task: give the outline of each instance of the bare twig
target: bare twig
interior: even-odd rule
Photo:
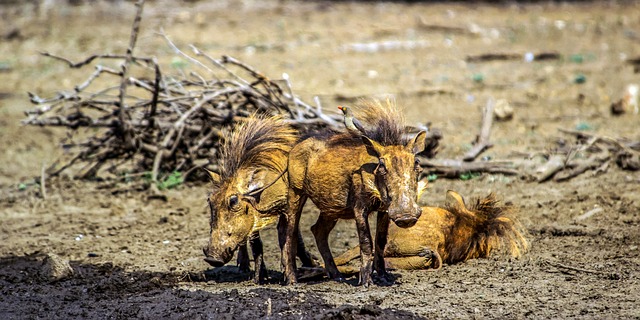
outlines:
[[[41,194],[42,198],[46,200],[47,199],[46,184],[46,176],[45,163],[43,162],[41,167],[40,182],[40,186]]]
[[[518,175],[519,171],[513,168],[511,162],[505,161],[491,161],[471,162],[467,162],[459,160],[448,159],[440,160],[427,159],[420,157],[420,164],[427,172],[440,174],[445,177],[458,177],[462,174],[472,172],[500,173],[510,175]]]
[[[105,54],[98,54],[92,55],[84,60],[79,62],[75,63],[70,60],[66,58],[62,57],[46,52],[40,52],[40,54],[44,56],[53,58],[67,63],[70,68],[80,68],[92,62],[96,59],[125,59],[127,55]],[[150,62],[152,58],[135,57],[132,61],[137,61]]]
[[[490,142],[490,135],[493,119],[493,112],[495,104],[493,99],[489,99],[484,109],[481,128],[479,136],[478,135],[476,143],[463,157],[463,161],[472,161],[480,155],[484,151],[493,146]]]
[[[605,275],[609,275],[612,273],[606,272],[604,272],[593,270],[570,266],[557,262],[546,260],[545,263],[554,267],[573,271],[587,273],[592,274]]]
[[[127,87],[127,80],[128,66],[133,60],[133,52],[137,39],[143,9],[145,1],[143,0],[138,0],[135,5],[137,9],[132,28],[129,45],[126,52],[125,59],[121,67],[122,69],[122,75],[119,92],[119,109],[118,118],[120,122],[120,129],[123,136],[124,143],[128,146],[134,146],[131,130],[129,123],[130,117],[128,113],[128,108],[125,102],[126,91]]]

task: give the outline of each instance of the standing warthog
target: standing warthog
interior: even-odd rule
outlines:
[[[383,280],[388,280],[382,253],[386,244],[389,220],[404,228],[412,226],[420,216],[421,210],[416,201],[417,179],[421,169],[414,155],[424,150],[426,133],[422,131],[408,141],[404,140],[405,127],[402,115],[394,105],[388,101],[384,104],[377,102],[364,102],[355,108],[360,114],[360,120],[367,129],[365,136],[352,132],[309,137],[293,147],[289,155],[289,179],[287,225],[286,236],[282,256],[286,282],[297,283],[295,259],[298,225],[302,209],[308,197],[320,209],[320,215],[312,230],[330,278],[337,280],[343,279],[335,264],[328,243],[328,236],[338,219],[355,219],[361,251],[362,265],[359,283],[367,287],[372,281],[371,275],[373,268]],[[369,214],[378,210],[377,222],[375,258],[368,220]]]
[[[443,263],[452,264],[476,258],[487,258],[495,249],[502,249],[513,257],[519,257],[523,251],[527,249],[528,244],[520,225],[514,217],[510,208],[499,203],[494,194],[475,200],[470,207],[466,205],[462,196],[453,191],[447,191],[447,204],[444,208],[436,207],[422,207],[422,214],[417,223],[412,227],[404,230],[390,225],[388,242],[384,252],[386,266],[390,268],[410,270],[425,269],[439,269]],[[335,259],[336,263],[342,272],[354,274],[355,270],[344,265],[360,256],[360,251],[358,247],[354,247]]]
[[[280,117],[253,116],[237,126],[221,148],[219,174],[209,172],[214,186],[208,200],[211,215],[209,244],[204,248],[205,261],[215,267],[221,266],[230,261],[235,250],[239,248],[238,257],[238,264],[241,270],[249,271],[249,260],[247,246],[247,240],[251,247],[255,264],[255,272],[254,281],[259,283],[264,281],[267,275],[262,256],[263,252],[262,244],[258,231],[276,222],[287,209],[287,191],[286,172],[288,152],[297,139],[297,133]],[[313,262],[306,251],[300,237],[299,242],[299,255],[304,266],[312,266]],[[278,226],[284,233],[285,224]]]

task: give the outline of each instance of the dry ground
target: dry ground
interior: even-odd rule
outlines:
[[[94,53],[125,52],[134,6],[128,2],[97,2],[90,6],[33,7],[30,3],[17,6],[0,5],[0,148],[0,318],[244,318],[414,317],[437,318],[639,318],[640,266],[640,174],[612,167],[603,175],[586,174],[568,182],[540,184],[508,176],[487,175],[467,181],[440,179],[433,182],[422,203],[441,204],[448,188],[467,196],[481,196],[493,191],[519,209],[521,220],[530,232],[531,250],[521,259],[492,258],[443,267],[440,271],[394,272],[399,277],[395,285],[364,290],[349,283],[318,281],[285,288],[276,282],[258,287],[232,266],[210,271],[200,248],[207,242],[206,184],[184,185],[167,192],[168,202],[146,198],[145,194],[130,192],[113,194],[100,183],[73,181],[65,177],[49,181],[46,201],[32,181],[44,164],[51,164],[62,152],[57,145],[66,132],[53,128],[21,127],[19,121],[29,106],[26,90],[46,96],[84,80],[90,69],[70,72],[63,64],[40,56],[37,51],[55,52],[77,60]],[[610,116],[609,105],[620,97],[626,84],[640,82],[640,77],[623,59],[640,55],[640,8],[637,4],[601,3],[508,5],[286,1],[213,1],[187,2],[179,6],[170,0],[147,3],[138,50],[141,54],[158,56],[166,63],[175,58],[154,32],[163,28],[180,47],[193,43],[214,56],[229,54],[247,62],[274,78],[288,72],[296,92],[308,101],[317,94],[327,109],[354,97],[393,94],[412,122],[431,122],[444,132],[442,158],[459,156],[468,148],[478,129],[482,107],[489,97],[510,100],[516,111],[514,120],[495,124],[492,136],[496,146],[485,154],[496,159],[512,157],[513,152],[537,152],[552,148],[561,128],[582,128],[597,134],[640,140],[640,115]],[[533,62],[515,61],[471,64],[464,61],[467,55],[495,52],[537,52],[554,51],[563,55],[561,60]],[[67,279],[51,283],[42,277],[42,260],[51,253],[70,261],[75,273]],[[419,48],[354,53],[348,44],[387,41],[420,41]],[[357,243],[352,221],[344,221],[332,233],[332,246],[336,254]],[[275,230],[264,231],[268,264],[275,279],[280,278]],[[318,211],[309,205],[301,222],[308,246],[316,252],[308,229]],[[574,218],[598,206],[604,210],[580,222]],[[455,27],[460,29],[435,30],[427,25]],[[580,74],[587,79],[583,84],[574,81]]]

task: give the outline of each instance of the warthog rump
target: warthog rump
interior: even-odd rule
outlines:
[[[335,265],[328,243],[328,236],[338,219],[355,219],[361,248],[362,266],[359,282],[367,287],[371,282],[371,275],[373,268],[383,278],[387,277],[382,254],[385,246],[390,220],[400,227],[409,227],[416,223],[422,211],[416,202],[417,177],[421,169],[414,155],[424,150],[426,133],[422,131],[410,140],[405,139],[405,125],[400,111],[389,101],[385,104],[376,101],[363,103],[353,108],[365,129],[365,135],[353,130],[343,133],[328,133],[324,136],[312,136],[294,146],[289,155],[289,177],[287,231],[283,255],[285,278],[289,283],[296,283],[295,265],[296,235],[303,206],[308,198],[320,209],[320,215],[312,230],[330,278],[339,280],[341,276]],[[368,216],[372,211],[378,211],[375,255],[374,259]]]
[[[238,263],[241,269],[249,270],[247,240],[251,246],[255,265],[255,282],[263,282],[266,278],[266,270],[262,256],[262,244],[258,231],[276,222],[287,209],[287,201],[286,197],[288,188],[286,172],[288,153],[298,137],[296,131],[292,128],[280,117],[268,117],[255,115],[236,127],[221,149],[219,174],[210,172],[212,180],[212,191],[208,199],[210,210],[210,236],[208,245],[204,248],[205,260],[214,267],[222,266],[231,260],[236,249],[240,249],[238,255]],[[299,254],[304,265],[312,266],[313,262],[304,248],[304,244],[299,241]],[[284,230],[284,224],[279,228]]]

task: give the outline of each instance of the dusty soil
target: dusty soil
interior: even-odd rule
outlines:
[[[19,121],[29,106],[26,90],[45,96],[83,81],[91,70],[69,71],[63,64],[40,56],[37,51],[55,52],[77,61],[93,53],[125,52],[134,7],[130,2],[95,3],[91,6],[34,7],[30,4],[0,6],[0,147],[0,319],[32,318],[368,318],[640,318],[640,247],[640,174],[612,167],[603,175],[586,174],[564,183],[538,183],[503,175],[485,175],[468,181],[437,179],[421,201],[426,204],[441,204],[448,188],[470,197],[494,192],[518,208],[522,221],[530,233],[531,249],[520,260],[498,257],[445,266],[439,271],[397,272],[396,285],[361,289],[353,277],[346,283],[314,281],[291,287],[280,286],[279,255],[274,229],[263,232],[272,283],[257,286],[232,265],[213,270],[204,262],[201,249],[208,239],[207,183],[183,185],[167,192],[166,202],[127,189],[127,184],[118,185],[121,192],[112,194],[113,186],[100,182],[82,182],[63,177],[47,181],[47,199],[33,180],[44,164],[51,164],[63,153],[58,144],[66,132],[55,128],[22,127]],[[482,107],[489,97],[510,100],[515,109],[514,120],[494,124],[494,147],[485,154],[495,159],[513,158],[513,152],[529,153],[551,149],[560,134],[556,128],[581,128],[596,134],[640,140],[639,115],[610,116],[609,105],[621,97],[625,85],[640,82],[640,78],[623,59],[640,55],[640,8],[639,4],[596,3],[505,5],[346,2],[228,1],[187,2],[177,7],[172,1],[147,3],[138,52],[158,56],[165,64],[175,58],[155,32],[163,28],[180,47],[194,43],[215,57],[227,53],[250,63],[275,79],[285,72],[290,75],[296,92],[309,102],[317,94],[327,109],[354,97],[393,94],[412,122],[430,122],[444,132],[442,158],[461,156],[477,133]],[[557,61],[466,63],[466,55],[496,52],[534,52],[555,51],[563,56]],[[337,255],[356,243],[353,221],[340,222],[332,235],[332,248]],[[419,47],[356,53],[348,45],[389,40],[418,41]],[[61,263],[69,261],[73,273],[50,279],[46,262],[53,253]],[[311,204],[303,215],[302,228],[308,247],[317,255],[309,229],[318,212]],[[574,218],[598,206],[604,210],[580,222]],[[461,29],[432,29],[425,25],[439,25]],[[584,76],[584,83],[575,83],[578,75]]]

